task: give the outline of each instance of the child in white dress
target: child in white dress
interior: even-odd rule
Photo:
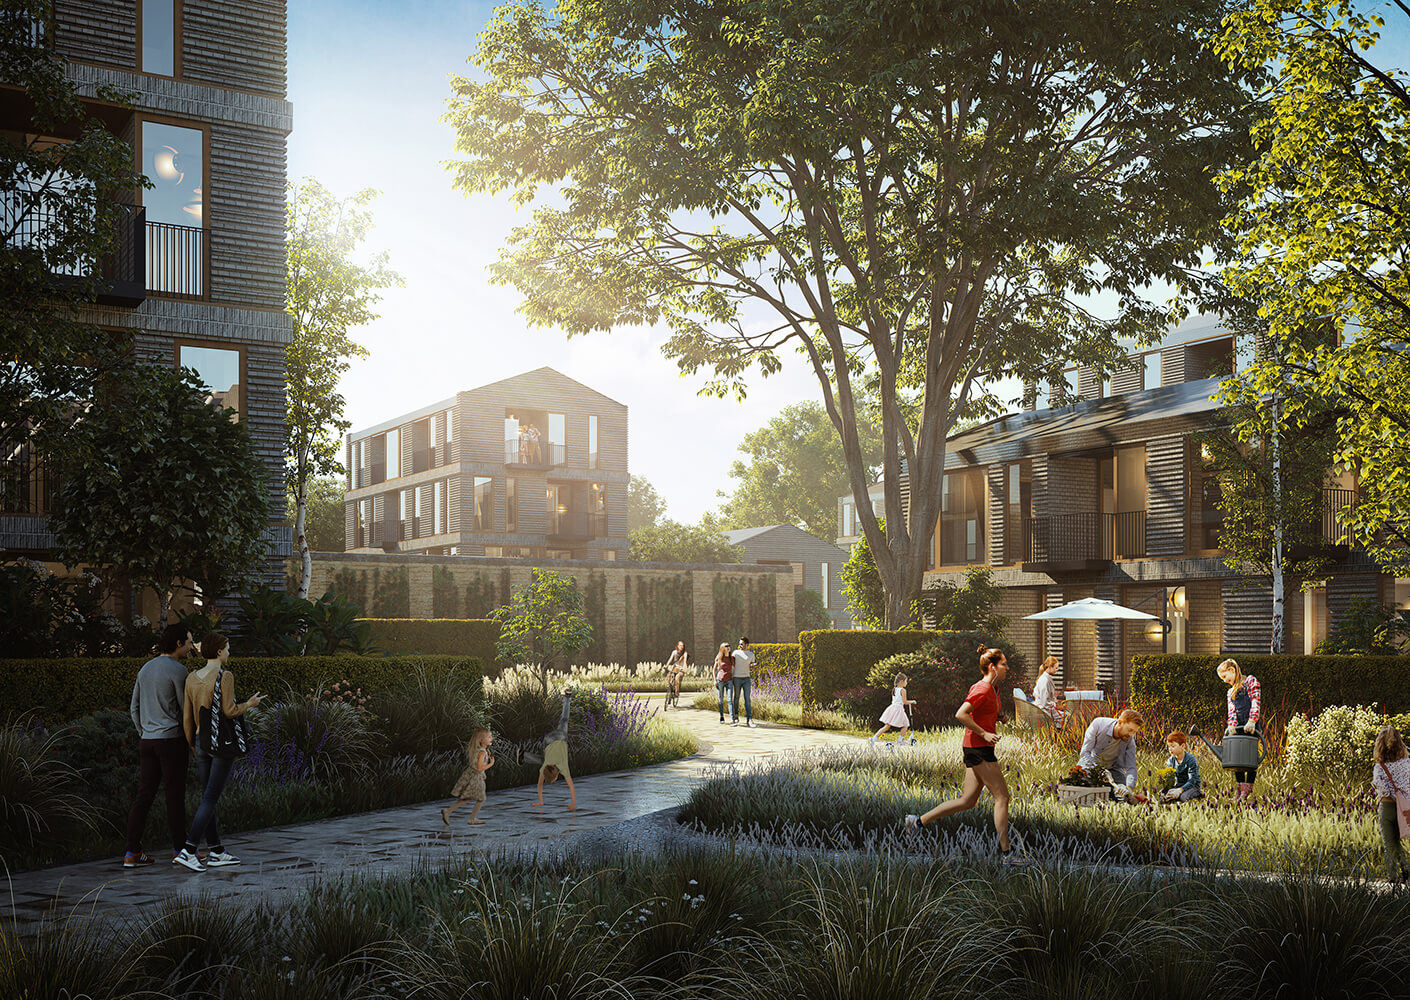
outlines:
[[[906,686],[909,678],[899,672],[896,676],[892,703],[884,710],[880,717],[883,725],[871,739],[871,742],[877,742],[880,735],[887,733],[894,727],[900,730],[896,743],[901,744],[906,742],[909,729],[909,718],[906,711],[906,706],[915,705],[915,700],[906,698]],[[912,745],[916,742],[913,737],[909,741]]]

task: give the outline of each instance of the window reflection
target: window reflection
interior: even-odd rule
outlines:
[[[203,227],[203,194],[202,189],[204,169],[203,134],[200,130],[144,121],[142,128],[143,172],[154,186],[142,193],[147,222],[193,227]]]
[[[209,400],[222,409],[230,410],[238,417],[242,410],[242,388],[240,380],[240,356],[239,351],[188,345],[178,345],[178,366],[193,370],[211,391]]]
[[[141,68],[144,73],[171,76],[175,74],[175,0],[141,0],[141,37],[142,41]]]

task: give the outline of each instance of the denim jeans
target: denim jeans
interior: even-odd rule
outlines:
[[[137,795],[129,813],[126,852],[136,854],[142,850],[141,840],[150,807],[155,798],[158,784],[164,785],[168,826],[173,838],[174,849],[180,849],[185,831],[185,786],[189,750],[184,736],[162,739],[141,739],[139,751],[139,783]]]
[[[1177,801],[1184,802],[1197,798],[1204,797],[1200,786],[1196,786],[1192,788],[1182,789]]]
[[[732,679],[731,704],[731,715],[732,721],[738,721],[739,715],[739,699],[742,691],[745,703],[746,721],[752,721],[751,686],[751,677],[737,677]]]
[[[1410,868],[1407,864],[1400,835],[1397,814],[1397,803],[1393,801],[1380,801],[1378,807],[1378,817],[1383,844],[1384,856],[1388,878],[1393,882],[1410,876]]]
[[[216,807],[235,760],[228,757],[213,757],[199,752],[196,756],[201,783],[204,792],[185,842],[186,849],[194,852],[203,837],[209,846],[219,850],[223,845],[218,831]]]
[[[718,695],[719,715],[721,720],[723,720],[725,711],[726,693],[731,687],[731,681],[720,681],[716,683]]]

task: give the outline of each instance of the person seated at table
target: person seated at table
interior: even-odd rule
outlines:
[[[1060,666],[1059,659],[1050,655],[1043,661],[1038,678],[1035,682],[1032,701],[1034,705],[1046,713],[1060,729],[1067,716],[1063,704],[1056,694],[1054,677]]]
[[[1170,756],[1165,765],[1176,770],[1175,786],[1162,794],[1166,802],[1183,802],[1196,798],[1203,797],[1199,767],[1195,756],[1187,751],[1187,736],[1182,732],[1177,730],[1170,733],[1166,738],[1166,743]]]
[[[1086,729],[1078,763],[1090,774],[1108,772],[1113,785],[1113,792],[1119,798],[1134,796],[1137,768],[1135,738],[1144,727],[1145,721],[1139,712],[1125,708],[1116,718],[1104,717],[1095,719]]]

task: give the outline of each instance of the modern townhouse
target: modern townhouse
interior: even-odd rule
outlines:
[[[847,557],[846,551],[807,532],[793,524],[776,525],[723,531],[726,541],[742,550],[744,563],[789,566],[792,572],[795,590],[809,589],[819,593],[834,628],[852,628],[851,610],[842,591],[840,570]]]
[[[546,367],[464,392],[347,436],[346,550],[515,558],[611,560],[627,559],[627,406]]]
[[[214,399],[245,422],[270,473],[271,510],[268,579],[283,580],[291,547],[283,496],[285,389],[284,354],[293,327],[285,309],[285,198],[287,138],[292,128],[292,107],[286,99],[286,8],[282,0],[137,0],[54,0],[50,24],[34,39],[66,60],[67,72],[98,118],[132,146],[135,168],[151,181],[152,188],[125,193],[129,207],[126,231],[103,267],[111,286],[84,318],[129,340],[139,358],[194,369],[210,388]],[[0,496],[0,555],[45,558],[53,543],[44,523],[52,487],[42,456],[26,448],[1,458],[6,486]],[[0,87],[0,129],[34,134],[24,93]],[[114,105],[95,96],[104,85],[133,97],[132,107]],[[42,218],[29,234],[42,238]],[[68,140],[60,135],[42,138],[59,144]]]
[[[1131,656],[1151,652],[1226,654],[1267,652],[1271,636],[1272,606],[1269,581],[1242,577],[1228,567],[1218,541],[1223,515],[1217,478],[1202,454],[1198,433],[1215,425],[1220,406],[1213,397],[1221,380],[1253,360],[1253,337],[1236,337],[1218,323],[1206,320],[1182,326],[1156,348],[1132,353],[1130,364],[1104,380],[1095,370],[1072,370],[1040,395],[1030,389],[1026,409],[953,435],[948,444],[941,513],[936,525],[926,586],[961,581],[970,565],[986,564],[1006,590],[1000,611],[1012,619],[1011,633],[1035,663],[1049,652],[1063,659],[1065,684],[1127,696]],[[1410,582],[1387,577],[1359,551],[1336,545],[1337,565],[1324,586],[1302,591],[1290,580],[1285,617],[1289,652],[1310,652],[1354,599],[1364,596],[1404,606],[1410,596]],[[1088,596],[1107,599],[1169,620],[1170,628],[1139,622],[1025,622],[1022,616]],[[1324,494],[1321,534],[1334,544],[1344,535],[1336,513],[1355,499],[1355,477],[1347,471],[1329,479]]]

